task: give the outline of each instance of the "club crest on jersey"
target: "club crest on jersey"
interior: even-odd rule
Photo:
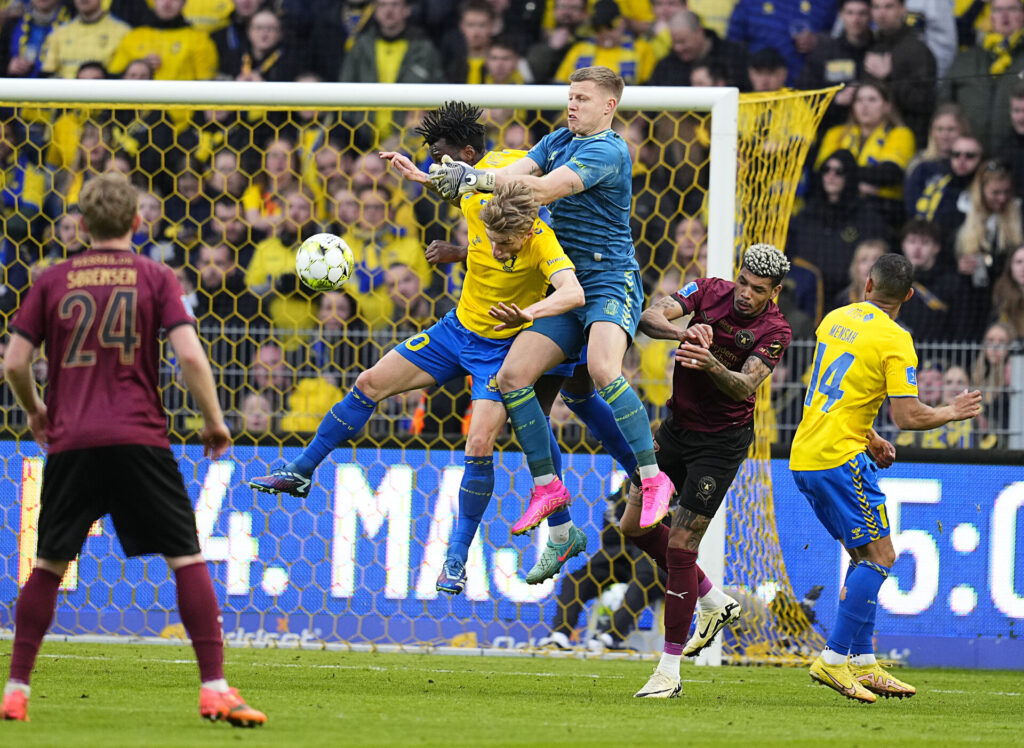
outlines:
[[[742,349],[747,350],[753,347],[754,341],[754,334],[749,330],[740,330],[735,334],[734,339],[737,346]]]
[[[606,301],[604,308],[604,313],[609,316],[616,316],[618,312],[619,306],[619,301],[612,299]]]
[[[496,379],[496,374],[490,376],[487,383],[486,388],[488,392],[496,393],[500,391]]]
[[[519,255],[513,255],[502,263],[502,269],[507,272],[514,272],[514,266]]]

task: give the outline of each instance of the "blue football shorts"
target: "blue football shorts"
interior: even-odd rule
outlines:
[[[587,361],[587,347],[584,345],[578,358],[564,361],[545,372],[544,376],[560,376],[568,378],[574,375],[576,367],[580,365],[586,365]]]
[[[496,339],[485,338],[465,328],[452,310],[430,327],[399,344],[395,350],[406,359],[433,377],[438,384],[466,375],[472,376],[471,396],[473,400],[483,399],[503,402],[495,378],[515,337]]]
[[[594,322],[603,321],[612,322],[623,329],[631,342],[638,326],[644,299],[643,288],[639,269],[623,270],[600,270],[577,274],[584,290],[586,301],[583,306],[557,316],[536,320],[529,330],[545,335],[559,345],[569,361],[580,357],[589,329]]]
[[[847,548],[858,547],[891,534],[885,507],[885,496],[878,486],[875,463],[865,453],[861,453],[844,464],[831,469],[815,471],[792,471],[797,486],[811,505],[816,515],[831,535]]]

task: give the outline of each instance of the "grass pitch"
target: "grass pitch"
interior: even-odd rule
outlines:
[[[9,746],[255,746],[426,745],[637,745],[644,744],[745,745],[794,744],[899,745],[977,743],[1008,745],[1024,742],[1020,716],[1024,711],[1024,678],[1015,672],[901,669],[898,675],[920,689],[916,698],[860,706],[821,686],[813,686],[804,669],[727,668],[710,669],[684,664],[683,698],[665,701],[635,700],[631,695],[645,683],[655,663],[574,659],[345,653],[320,651],[228,649],[226,675],[250,703],[268,714],[268,725],[250,731],[199,720],[197,676],[191,649],[167,646],[96,645],[45,643],[34,675],[29,724],[0,722],[0,745]],[[0,667],[6,675],[11,644],[0,642]]]

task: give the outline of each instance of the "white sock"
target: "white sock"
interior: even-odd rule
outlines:
[[[660,471],[659,467],[655,464],[653,465],[644,465],[638,466],[639,472],[642,480],[652,478],[654,478]]]
[[[227,693],[229,689],[226,679],[216,679],[218,680],[206,681],[201,684],[202,688],[210,689],[222,693]]]
[[[822,652],[821,656],[826,664],[831,666],[842,665],[847,661],[847,655],[840,654],[826,647]]]
[[[710,591],[705,595],[698,598],[698,604],[702,610],[709,610],[715,608],[723,607],[733,600],[724,594],[720,589],[713,585]]]
[[[853,655],[850,658],[851,665],[858,666],[866,666],[876,664],[876,657],[873,653]]]
[[[8,681],[5,686],[4,691],[5,696],[16,692],[20,692],[24,693],[26,697],[30,696],[30,685],[13,681]]]
[[[534,479],[535,486],[544,486],[549,484],[558,478],[555,474],[543,474],[545,475],[536,476]]]
[[[574,524],[570,521],[556,526],[549,525],[549,540],[555,544],[563,544],[568,542],[570,535],[570,531]]]
[[[680,677],[680,669],[681,655],[674,655],[663,652],[657,668],[658,671],[672,678],[677,679]]]

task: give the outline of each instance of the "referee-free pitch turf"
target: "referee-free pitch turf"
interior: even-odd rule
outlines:
[[[249,703],[269,714],[266,726],[249,730],[202,722],[197,714],[198,682],[191,648],[173,646],[107,645],[46,642],[34,673],[29,723],[0,722],[0,746],[27,748],[34,746],[140,746],[555,745],[561,746],[838,744],[872,746],[977,743],[1005,746],[1024,743],[1024,677],[1020,672],[899,669],[898,676],[919,688],[916,698],[865,705],[850,702],[824,687],[812,685],[805,669],[729,667],[710,669],[684,664],[682,699],[638,700],[631,695],[647,681],[655,662],[541,657],[499,657],[356,653],[278,649],[227,649],[226,675]],[[12,642],[0,642],[0,677],[6,677]]]

